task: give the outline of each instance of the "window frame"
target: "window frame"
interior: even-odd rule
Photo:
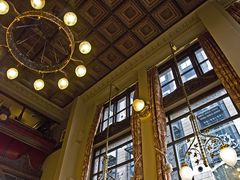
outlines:
[[[192,65],[192,68],[181,74],[179,70],[178,69],[178,64],[176,65],[172,57],[169,61],[161,65],[160,66],[158,69],[159,73],[159,77],[160,79],[160,74],[169,69],[170,68],[171,68],[173,75],[173,80],[171,80],[171,83],[174,79],[176,84],[176,89],[169,94],[164,96],[163,98],[170,96],[173,92],[177,91],[181,87],[181,83],[179,78],[182,78],[183,75],[193,70],[195,71],[197,77],[194,78],[186,81],[184,83],[186,87],[190,84],[191,84],[191,82],[201,78],[201,77],[206,76],[213,73],[215,74],[213,69],[210,70],[204,73],[200,65],[207,61],[209,61],[209,58],[200,63],[199,63],[195,54],[195,53],[197,50],[202,48],[198,42],[196,42],[196,43],[176,55],[177,63],[178,63],[183,60],[184,58],[189,57],[190,60]],[[170,82],[167,83],[162,86],[161,84],[161,88],[165,87],[166,85],[170,83]]]
[[[105,143],[103,144],[102,145],[95,148],[94,149],[93,151],[91,171],[89,172],[91,172],[90,176],[92,180],[95,175],[98,175],[102,173],[102,171],[98,171],[97,173],[94,173],[94,163],[96,158],[98,158],[98,163],[100,163],[100,157],[106,152],[101,153],[101,152],[97,155],[95,157],[96,152],[101,150],[101,149],[105,147]],[[112,144],[113,144],[122,139],[128,136],[131,136],[131,132],[126,132],[128,133],[125,133],[114,139],[109,141],[109,145]],[[134,162],[134,158],[132,158],[130,159],[125,161],[110,167],[109,169],[108,167],[108,170],[115,169],[129,163]],[[133,143],[133,139],[129,140],[111,149],[110,152],[113,151],[114,151],[120,148],[125,145],[130,144],[128,143]],[[98,164],[98,168],[99,170],[99,166]]]
[[[172,128],[172,124],[176,122],[189,115],[189,112],[184,113],[179,116],[178,116],[173,119],[170,118],[170,114],[174,112],[176,112],[187,106],[186,102],[177,107],[166,112],[166,116],[168,119],[166,125],[169,129],[171,140],[171,142],[167,143],[167,148],[171,147],[172,146],[174,154],[174,159],[176,163],[176,167],[172,169],[174,170],[172,171],[177,171],[178,177],[180,179],[179,169],[180,169],[179,165],[177,147],[176,149],[177,144],[178,144],[187,140],[193,137],[193,133],[184,136],[175,140],[174,137],[174,133]],[[203,134],[206,130],[211,130],[215,128],[213,127],[218,127],[225,124],[229,123],[238,118],[240,118],[240,111],[234,103],[233,101],[227,92],[225,94],[221,95],[218,97],[209,101],[209,102],[204,103],[197,107],[193,110],[194,113],[212,104],[224,99],[225,98],[229,97],[231,100],[235,109],[237,112],[237,114],[229,117],[223,120],[213,124],[207,127],[205,127],[200,130]],[[192,104],[216,92],[221,89],[225,88],[221,85],[218,86],[192,99],[190,102]]]
[[[131,116],[130,110],[132,107],[132,105],[130,101],[131,95],[131,93],[135,91],[135,85],[132,86],[123,92],[119,95],[115,97],[111,100],[111,105],[113,105],[113,114],[114,115],[110,116],[110,120],[112,117],[112,123],[109,125],[109,120],[108,116],[107,119],[104,119],[104,113],[107,108],[109,108],[109,102],[106,102],[103,109],[103,115],[98,128],[97,134],[100,134],[106,131],[106,127],[104,130],[103,127],[103,123],[107,121],[108,121],[107,124],[109,126],[114,125],[114,124],[119,123],[126,120],[130,120],[129,119]],[[120,100],[125,97],[126,97],[126,107],[121,110],[118,113],[117,109],[118,101]],[[117,115],[124,111],[126,111],[126,118],[120,121],[117,121]]]

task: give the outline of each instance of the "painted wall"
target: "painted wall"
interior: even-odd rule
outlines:
[[[56,170],[57,166],[60,153],[60,149],[56,151],[49,156],[48,157],[45,161],[42,168],[43,173],[42,174],[41,180],[52,180],[54,177]]]

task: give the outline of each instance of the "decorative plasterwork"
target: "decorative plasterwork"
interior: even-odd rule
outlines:
[[[18,100],[23,103],[28,105],[28,106],[38,110],[41,113],[56,121],[60,122],[66,120],[68,117],[69,112],[64,110],[64,109],[57,106],[53,103],[44,98],[17,82],[15,82],[8,80],[4,78],[0,78],[0,85],[1,91],[2,91]]]
[[[179,37],[185,39],[185,41],[180,43],[186,43],[190,41],[194,38],[199,34],[205,30],[204,26],[201,23],[199,19],[195,13],[192,13],[185,18],[180,22],[177,23],[166,32],[161,35],[130,58],[120,66],[93,86],[80,97],[84,98],[86,100],[93,99],[103,93],[105,88],[109,86],[110,82],[116,82],[116,84],[120,83],[124,77],[130,82],[124,82],[127,83],[137,81],[137,77],[130,75],[136,73],[140,69],[144,67],[147,69],[153,65],[156,64],[170,54],[170,49],[168,48],[166,53],[166,49],[163,49],[168,45],[169,41],[176,40],[176,42]],[[128,76],[135,79],[130,80],[126,77]],[[167,55],[164,57],[163,53]],[[180,44],[183,45],[185,44]]]

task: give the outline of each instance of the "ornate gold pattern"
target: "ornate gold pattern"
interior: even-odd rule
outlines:
[[[156,158],[157,174],[157,179],[166,180],[170,177],[169,176],[168,173],[167,175],[165,170],[166,164],[166,156],[165,158],[166,152],[166,118],[163,105],[163,100],[161,95],[161,91],[158,71],[156,67],[153,67],[148,73],[149,86],[150,92],[150,102],[151,114],[153,129],[154,141]]]
[[[133,146],[134,164],[134,179],[137,180],[142,180],[144,179],[143,172],[143,166],[142,149],[142,135],[141,124],[141,120],[138,113],[134,111],[133,110],[133,114],[131,120],[131,129],[133,141]],[[136,85],[136,90],[134,94],[134,98],[135,100],[138,96],[138,85]]]

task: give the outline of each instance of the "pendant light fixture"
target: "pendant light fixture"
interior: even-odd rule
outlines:
[[[207,150],[205,145],[211,140],[212,142],[220,142],[221,146],[219,147],[220,155],[220,156],[224,163],[225,163],[230,166],[234,167],[237,161],[237,154],[235,150],[223,141],[220,137],[212,135],[210,135],[202,133],[198,125],[197,119],[193,112],[188,96],[185,86],[185,85],[182,80],[179,76],[179,81],[180,85],[182,88],[190,115],[189,114],[189,119],[191,123],[193,131],[194,136],[193,139],[185,153],[184,157],[184,161],[185,161],[181,166],[179,173],[182,179],[183,180],[192,180],[194,173],[192,169],[186,161],[186,158],[192,154],[193,154],[193,151],[197,151],[200,157],[199,158],[197,162],[198,162],[202,161],[205,167],[209,166],[208,160],[206,154]],[[175,55],[175,51],[177,50],[176,46],[174,45],[170,42],[170,46],[175,65],[178,67],[177,60]],[[199,150],[196,150],[196,148],[191,147],[194,146],[199,148]],[[179,70],[177,67],[178,74],[180,74]],[[207,143],[202,143],[205,142]],[[216,145],[215,143],[213,144]]]

